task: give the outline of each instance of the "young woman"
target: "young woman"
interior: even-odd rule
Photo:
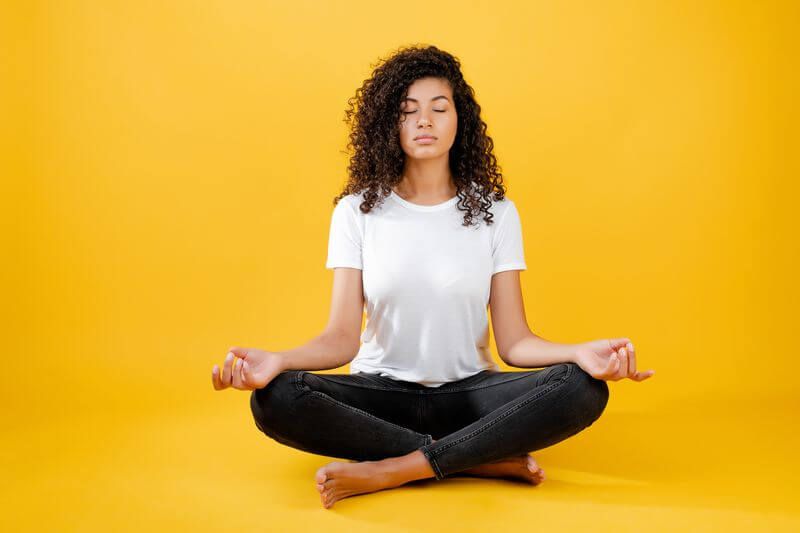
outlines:
[[[532,334],[526,322],[518,272],[526,269],[520,220],[514,203],[507,197],[473,89],[464,81],[457,58],[433,46],[403,48],[377,67],[349,103],[346,117],[351,125],[349,183],[333,203],[326,268],[334,270],[331,312],[326,330],[303,346],[280,353],[232,346],[221,371],[215,364],[212,371],[213,388],[251,390],[250,404],[257,428],[277,442],[308,452],[357,462],[334,461],[318,469],[315,481],[325,508],[344,497],[395,487],[417,479],[467,475],[520,478],[538,485],[545,473],[528,453],[557,443],[590,426],[606,408],[609,392],[606,381],[627,378],[642,382],[655,371],[637,372],[633,345],[628,338],[601,339],[578,344],[557,344]],[[510,366],[534,370],[502,372],[491,358],[488,341],[488,307],[499,356]],[[311,371],[337,368],[350,362],[350,374],[324,374]],[[365,305],[368,320],[362,335],[361,322]]]

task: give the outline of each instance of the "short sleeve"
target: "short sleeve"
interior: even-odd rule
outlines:
[[[337,267],[345,267],[362,269],[362,233],[353,207],[343,197],[336,205],[332,214],[329,232],[328,250],[325,268],[330,269]]]
[[[521,223],[516,206],[510,199],[506,198],[509,204],[501,218],[493,235],[492,251],[493,261],[493,274],[509,270],[526,270]]]

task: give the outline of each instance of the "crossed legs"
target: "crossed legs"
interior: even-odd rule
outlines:
[[[462,386],[457,382],[429,394],[393,386],[383,378],[381,383],[360,376],[312,374],[304,371],[288,371],[279,375],[267,387],[252,392],[251,405],[257,428],[276,441],[312,453],[360,461],[355,463],[334,461],[318,469],[315,479],[323,505],[328,508],[341,498],[396,487],[415,480],[460,475],[515,477],[537,484],[545,477],[528,452],[549,446],[579,432],[599,418],[608,401],[608,388],[605,382],[591,377],[574,363],[562,363],[541,370],[489,373]],[[420,431],[425,424],[432,424],[439,437]],[[417,400],[424,401],[425,409],[417,408]]]

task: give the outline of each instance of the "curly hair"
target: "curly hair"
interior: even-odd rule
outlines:
[[[447,81],[452,90],[457,113],[457,132],[448,156],[450,169],[457,189],[458,209],[465,211],[463,226],[472,226],[474,216],[484,213],[483,221],[492,225],[491,200],[503,200],[506,191],[493,149],[493,141],[486,133],[487,125],[480,117],[480,107],[474,97],[474,89],[463,79],[458,58],[434,46],[413,46],[398,48],[388,59],[378,61],[371,75],[349,100],[344,119],[350,130],[346,153],[351,153],[348,168],[348,181],[344,189],[333,201],[335,206],[343,196],[364,192],[360,210],[365,214],[391,194],[391,187],[401,181],[405,157],[399,138],[400,125],[402,117],[401,102],[406,96],[409,86],[419,78],[436,77]]]

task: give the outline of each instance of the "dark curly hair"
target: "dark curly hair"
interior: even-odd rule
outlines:
[[[372,74],[349,100],[344,119],[350,130],[346,153],[351,153],[348,169],[348,181],[344,189],[333,201],[334,205],[346,195],[364,192],[360,210],[366,214],[390,194],[392,186],[401,181],[405,157],[399,138],[400,125],[402,117],[401,102],[406,96],[409,86],[418,78],[437,77],[447,81],[452,90],[457,113],[457,132],[449,154],[449,163],[459,198],[457,207],[465,213],[463,226],[472,226],[474,216],[485,213],[483,220],[488,224],[493,224],[490,194],[495,201],[503,200],[506,191],[493,149],[493,141],[486,133],[487,125],[480,117],[481,108],[474,98],[474,89],[463,79],[458,58],[434,46],[414,46],[398,48],[388,59],[378,61]]]

